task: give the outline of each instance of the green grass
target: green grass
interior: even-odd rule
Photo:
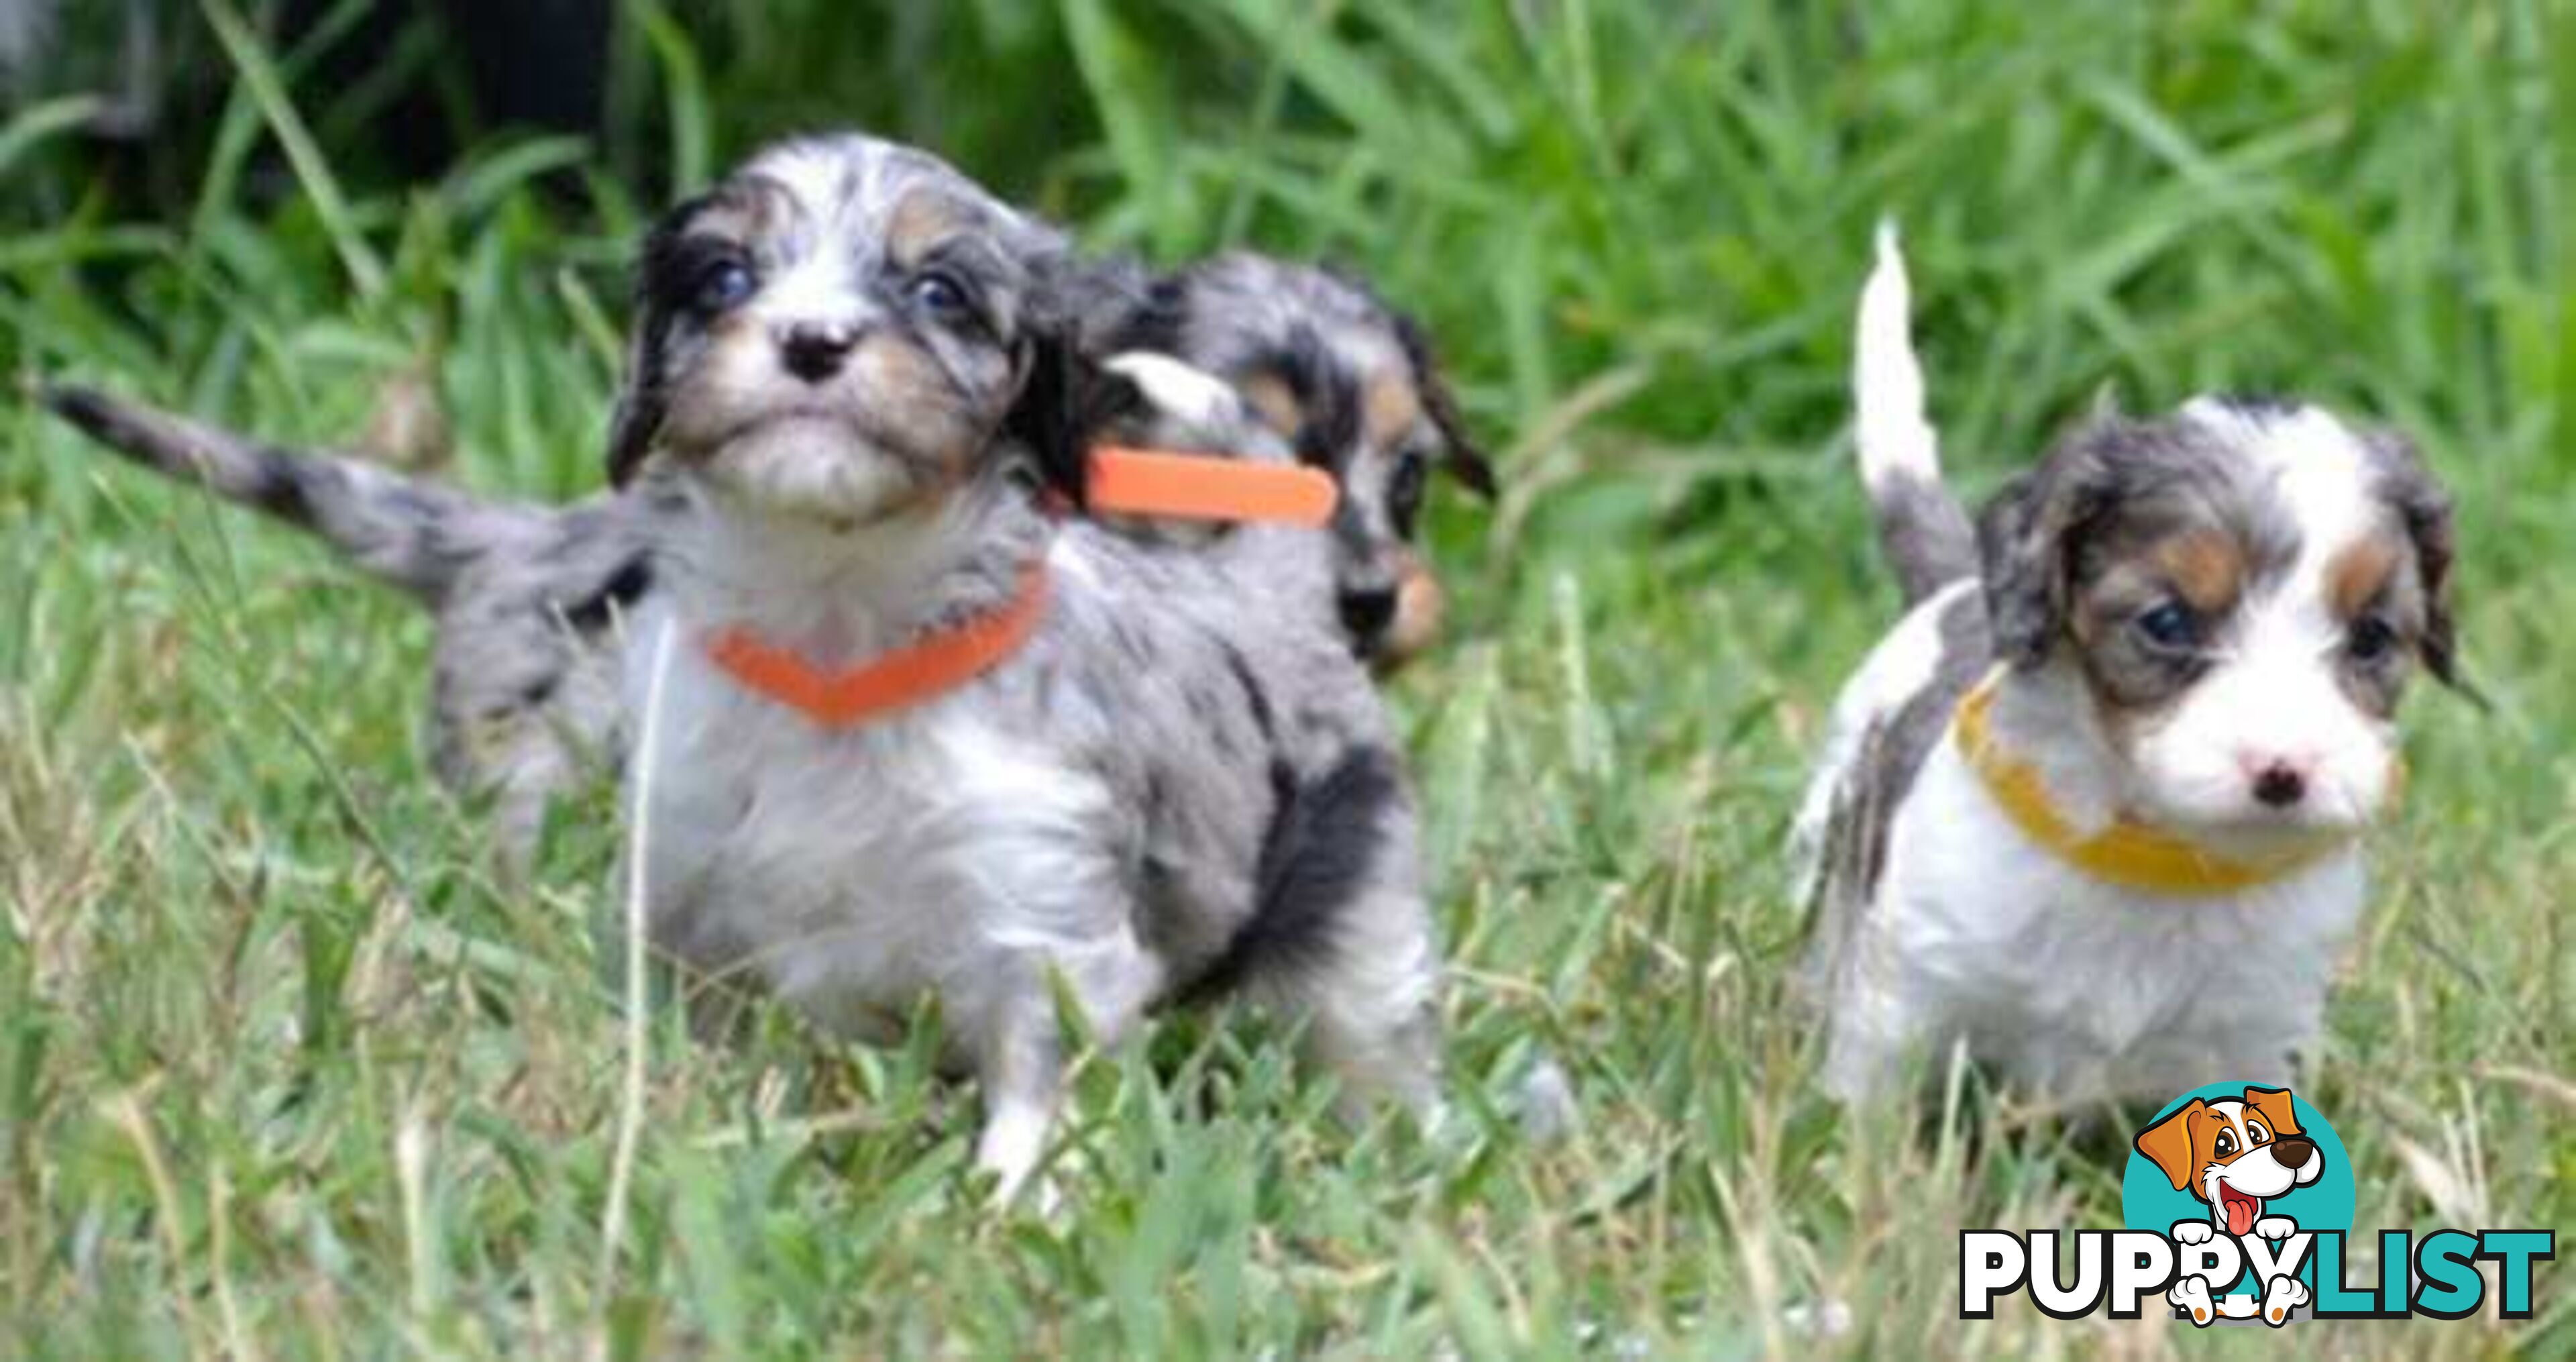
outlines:
[[[821,1044],[776,1017],[743,1048],[710,1051],[655,1023],[632,1186],[609,1204],[623,1052],[618,1004],[590,947],[615,833],[604,801],[571,822],[533,886],[495,878],[472,812],[435,793],[414,737],[426,623],[296,539],[117,467],[14,404],[0,426],[0,1351],[31,1357],[1607,1354],[2576,1355],[2576,1299],[2545,1266],[2537,1320],[2199,1337],[2158,1322],[1957,1321],[1950,1295],[1959,1227],[2116,1224],[2117,1164],[2059,1130],[1984,1104],[1933,1130],[1833,1109],[1786,986],[1799,938],[1777,851],[1823,705],[1893,607],[1869,548],[1843,429],[1847,318],[1877,215],[1906,223],[1937,415],[1962,480],[1987,487],[2104,390],[2151,409],[2205,386],[2288,388],[2410,429],[2462,501],[2464,638],[2492,714],[2426,691],[2408,711],[2413,774],[2309,1089],[2357,1160],[2363,1227],[2576,1223],[2576,975],[2562,888],[2576,873],[2576,453],[2575,21],[2561,3],[1659,5],[1640,0],[1415,6],[989,2],[904,25],[811,2],[683,30],[637,7],[610,158],[550,141],[493,142],[439,184],[339,183],[333,96],[221,7],[196,44],[239,74],[166,220],[124,220],[41,107],[0,128],[0,170],[44,178],[0,240],[0,365],[99,380],[286,437],[348,437],[390,377],[427,366],[475,486],[560,497],[596,484],[627,246],[652,198],[782,128],[867,116],[1116,245],[1172,259],[1234,241],[1352,261],[1431,324],[1510,482],[1498,512],[1443,506],[1436,553],[1463,599],[1449,647],[1393,687],[1413,737],[1455,975],[1448,1006],[1463,1135],[1451,1148],[1336,1128],[1275,1037],[1187,1021],[1082,1071],[1061,1216],[994,1218],[962,1174],[973,1096],[931,1081],[923,1056]],[[1542,1049],[1573,1070],[1586,1125],[1568,1144],[1529,1149],[1510,1132],[1509,1093]],[[1853,1332],[1831,1344],[1784,1333],[1784,1307],[1823,1295],[1850,1304]]]

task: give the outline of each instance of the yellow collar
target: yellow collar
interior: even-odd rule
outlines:
[[[2056,808],[2037,770],[2002,750],[1990,733],[1989,712],[2004,671],[1998,669],[1961,700],[1954,714],[1953,730],[1960,753],[2021,833],[2093,878],[2118,886],[2181,895],[2218,895],[2271,883],[2313,863],[2334,844],[2305,848],[2281,858],[2250,862],[2220,857],[2169,832],[2123,819],[2092,835],[2080,834]]]

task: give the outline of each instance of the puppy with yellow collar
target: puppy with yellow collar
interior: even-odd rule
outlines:
[[[1817,914],[1810,975],[1829,1012],[1828,1086],[1856,1098],[1960,1051],[2000,1079],[2063,1102],[2162,1097],[2226,1075],[2282,1073],[2319,1032],[2330,969],[2366,895],[2361,839],[2400,785],[2394,710],[2417,668],[2456,683],[2450,503],[2404,439],[2300,403],[2204,397],[2159,420],[2099,419],[2067,437],[1972,520],[1942,482],[1908,330],[1905,274],[1891,234],[1882,233],[1878,266],[1862,295],[1856,356],[1857,440],[1882,539],[1912,609],[1844,689],[1794,836]]]

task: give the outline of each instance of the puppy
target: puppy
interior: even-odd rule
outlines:
[[[1439,633],[1445,597],[1418,548],[1418,521],[1430,471],[1442,470],[1488,501],[1497,491],[1492,466],[1470,435],[1421,327],[1354,278],[1323,268],[1234,251],[1153,281],[1138,306],[1111,323],[1104,349],[1164,352],[1234,383],[1304,463],[1329,471],[1344,490],[1334,521],[1336,609],[1356,648],[1379,669],[1392,671],[1424,650]]]
[[[2067,1102],[2099,1095],[2159,1098],[2218,1076],[2282,1072],[2318,1032],[2331,962],[2365,896],[2361,835],[2400,784],[2393,715],[2415,667],[2456,684],[2450,504],[2405,440],[2304,405],[2205,397],[2158,421],[2101,419],[2072,434],[1992,501],[1975,527],[1942,484],[1908,332],[1905,273],[1889,233],[1859,309],[1856,436],[1884,547],[1912,608],[1843,691],[1793,839],[1817,912],[1811,975],[1829,1011],[1826,1080],[1848,1098],[1880,1089],[1913,1056],[1937,1059],[1958,1045],[2009,1080]]]
[[[277,446],[80,387],[49,388],[48,404],[112,450],[317,534],[372,574],[419,598],[437,616],[426,743],[439,776],[455,791],[492,800],[496,839],[512,863],[525,863],[538,844],[549,809],[571,788],[622,760],[626,719],[618,704],[614,624],[654,587],[648,546],[669,500],[649,481],[561,508],[494,500],[343,457]],[[1419,327],[1355,282],[1318,269],[1238,253],[1165,277],[1114,261],[1088,272],[1066,302],[1086,352],[1154,351],[1234,379],[1303,461],[1333,473],[1343,488],[1333,527],[1333,595],[1353,649],[1387,671],[1424,649],[1438,631],[1442,594],[1414,542],[1426,470],[1437,465],[1489,497],[1494,475],[1464,430]]]
[[[2191,1101],[2138,1134],[2134,1146],[2166,1175],[2175,1189],[2190,1192],[2210,1208],[2207,1218],[2178,1221],[2170,1227],[2173,1239],[2184,1244],[2207,1243],[2217,1234],[2281,1240],[2297,1229],[2291,1218],[2263,1214],[2267,1202],[2320,1179],[2325,1159],[2315,1142],[2299,1132],[2290,1090],[2248,1086],[2241,1100]],[[2294,1277],[2283,1275],[2265,1284],[2259,1313],[2276,1326],[2309,1297],[2306,1287]],[[2222,1310],[2210,1299],[2208,1282],[2187,1274],[2177,1281],[2168,1299],[2205,1325]]]
[[[1062,1091],[1058,998],[1104,1041],[1127,1035],[1156,1003],[1243,992],[1289,1009],[1352,1103],[1388,1097],[1428,1117],[1436,1102],[1436,945],[1417,878],[1416,825],[1405,778],[1370,681],[1327,616],[1322,536],[1274,527],[1244,531],[1203,552],[1172,551],[1050,513],[1048,491],[1082,501],[1067,440],[1097,410],[1077,356],[1049,345],[1051,276],[1066,268],[1064,242],[926,154],[850,134],[780,144],[665,219],[643,250],[636,334],[609,457],[613,481],[663,476],[679,502],[652,545],[654,591],[639,602],[622,673],[642,740],[628,765],[638,880],[653,943],[710,976],[754,980],[828,1028],[881,1038],[935,996],[956,1066],[979,1077],[987,1110],[975,1157],[1007,1197],[1037,1166]],[[1306,568],[1282,578],[1278,561],[1302,541]],[[1244,412],[1229,445],[1259,433]]]

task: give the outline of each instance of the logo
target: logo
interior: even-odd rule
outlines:
[[[2106,1306],[2112,1318],[2136,1318],[2153,1298],[2196,1327],[2257,1320],[2276,1329],[2300,1317],[2343,1319],[2468,1318],[2487,1305],[2479,1259],[2497,1263],[2497,1313],[2510,1320],[2531,1315],[2533,1264],[2554,1258],[2554,1231],[2443,1229],[2417,1238],[2406,1229],[2379,1232],[2377,1280],[2355,1286],[2344,1271],[2358,1196],[2344,1145],[2321,1112],[2285,1088],[2237,1083],[2209,1085],[2176,1098],[2135,1134],[2123,1181],[2123,1231],[2076,1230],[2071,1273],[2061,1269],[2058,1231],[1965,1230],[1960,1241],[1961,1317],[1990,1320],[1996,1299],[2026,1289],[2034,1306],[2054,1318],[2078,1319]]]
[[[2283,1323],[2314,1298],[2314,1255],[2295,1271],[2283,1270],[2278,1251],[2295,1233],[2350,1230],[2358,1198],[2342,1143],[2322,1117],[2284,1088],[2221,1085],[2187,1094],[2136,1134],[2123,1187],[2124,1219],[2130,1228],[2168,1234],[2183,1259],[2166,1300],[2202,1326],[2220,1317]],[[2255,1240],[2273,1250],[2266,1262],[2250,1258]],[[2242,1260],[2242,1274],[2220,1275],[2230,1257]]]

